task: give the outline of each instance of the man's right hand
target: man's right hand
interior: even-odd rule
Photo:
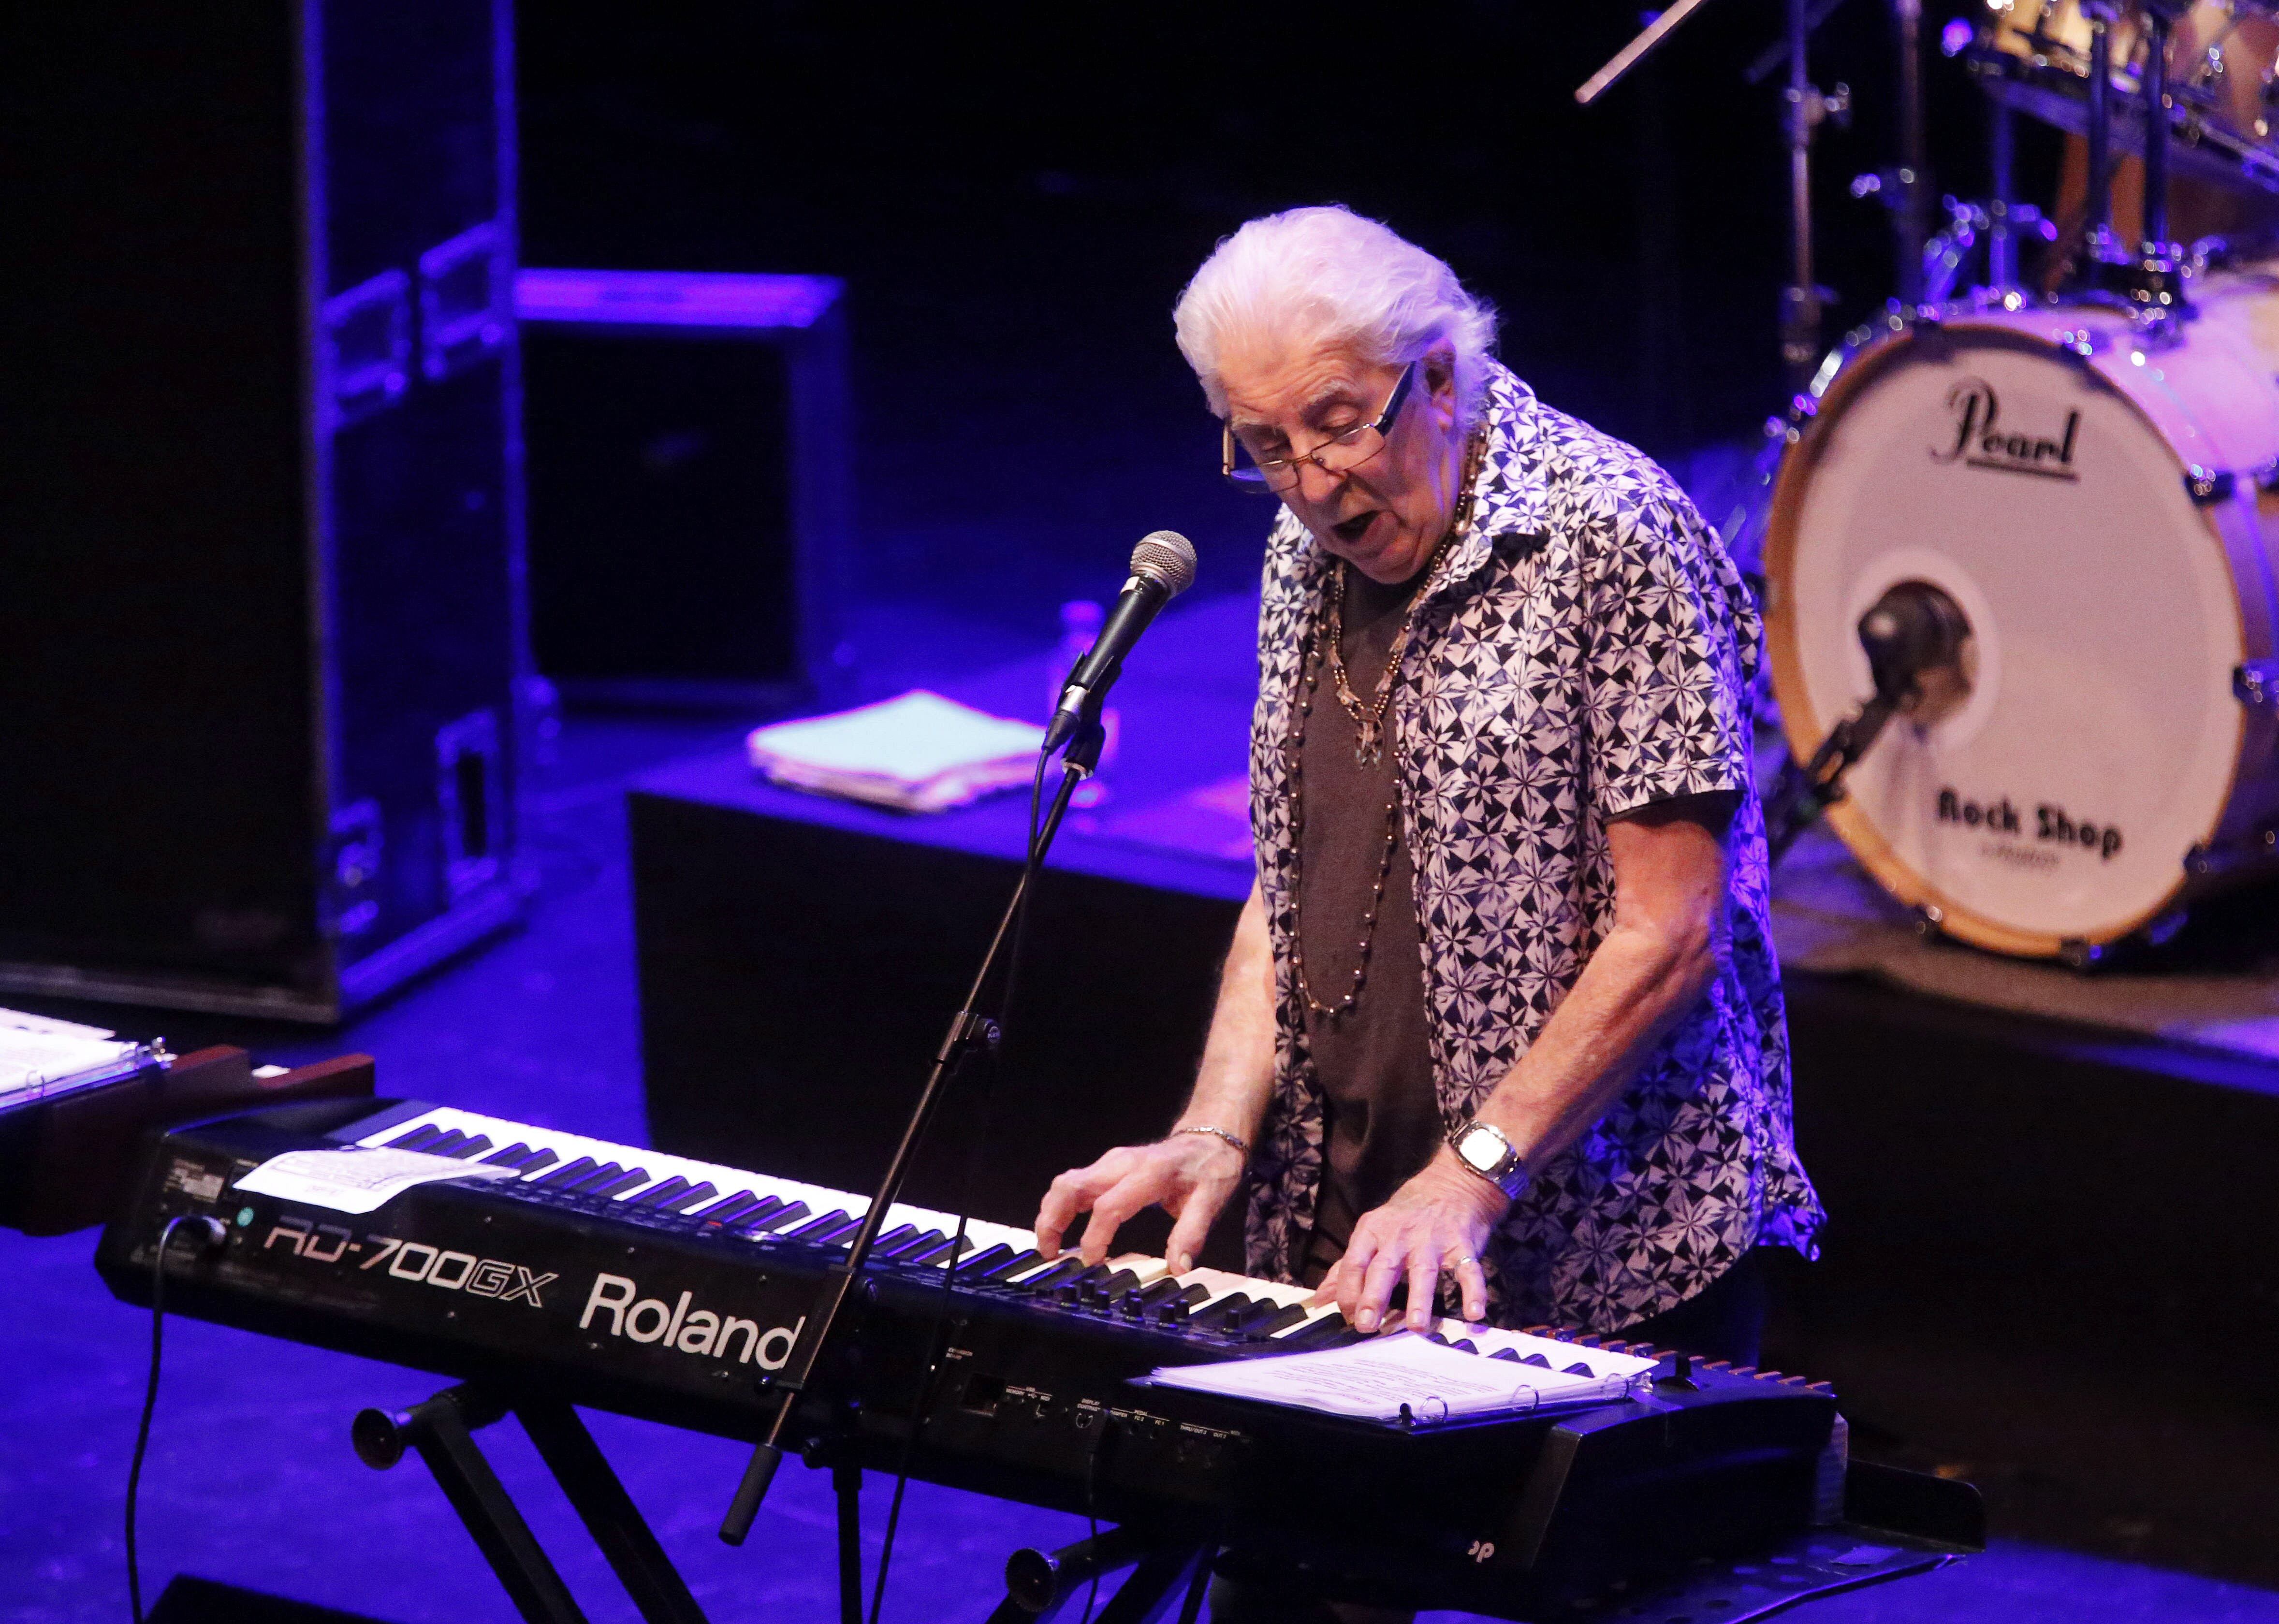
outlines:
[[[1065,1172],[1053,1181],[1034,1224],[1039,1250],[1047,1260],[1059,1255],[1063,1236],[1079,1214],[1089,1212],[1078,1253],[1088,1266],[1103,1262],[1122,1224],[1149,1206],[1162,1207],[1176,1219],[1165,1254],[1175,1273],[1190,1271],[1210,1226],[1239,1182],[1246,1159],[1232,1144],[1209,1133],[1176,1133],[1155,1144],[1115,1148],[1087,1167]]]

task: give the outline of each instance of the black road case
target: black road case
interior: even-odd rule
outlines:
[[[0,990],[330,1021],[516,916],[525,888],[516,861],[524,673],[510,15],[504,0],[400,0],[387,5],[228,0],[172,8],[81,0],[9,9],[0,35]]]

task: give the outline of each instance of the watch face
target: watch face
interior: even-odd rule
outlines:
[[[1469,1165],[1484,1173],[1492,1169],[1504,1155],[1504,1147],[1492,1134],[1475,1127],[1462,1137],[1456,1147],[1459,1154]]]

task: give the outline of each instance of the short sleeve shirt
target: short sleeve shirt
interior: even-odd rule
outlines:
[[[1614,924],[1614,885],[1607,821],[1661,800],[1735,791],[1724,949],[1714,981],[1585,1138],[1546,1164],[1493,1236],[1484,1260],[1495,1321],[1618,1329],[1693,1296],[1758,1243],[1787,1244],[1811,1256],[1822,1211],[1793,1148],[1785,1019],[1769,919],[1769,862],[1749,762],[1750,700],[1762,637],[1757,609],[1718,539],[1666,473],[1641,453],[1542,404],[1510,372],[1491,362],[1485,411],[1488,436],[1469,529],[1426,582],[1393,701],[1393,744],[1420,923],[1435,1094],[1446,1123],[1464,1121],[1525,1053]],[[1289,1279],[1301,1265],[1322,1167],[1324,1109],[1290,963],[1294,905],[1288,737],[1307,640],[1321,612],[1334,561],[1285,508],[1269,538],[1260,624],[1261,684],[1251,745],[1252,819],[1274,958],[1278,1029],[1275,1088],[1252,1166],[1247,1240],[1254,1272]]]

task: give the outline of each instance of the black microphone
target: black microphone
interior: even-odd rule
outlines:
[[[1060,747],[1098,715],[1101,700],[1120,674],[1122,660],[1163,606],[1193,583],[1197,566],[1193,545],[1184,537],[1170,531],[1155,532],[1140,540],[1130,561],[1131,576],[1092,647],[1072,670],[1046,732],[1043,748],[1048,753]]]

